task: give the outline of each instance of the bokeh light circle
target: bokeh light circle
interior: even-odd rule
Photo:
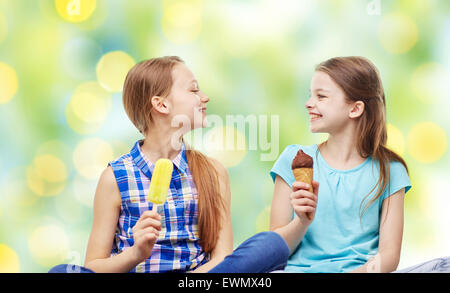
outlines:
[[[3,104],[8,102],[13,98],[16,93],[18,89],[18,80],[16,72],[13,68],[8,65],[4,63],[0,62],[0,104]]]
[[[30,189],[32,191],[36,194],[42,196],[45,194],[45,184],[44,180],[40,177],[34,166],[29,166],[26,171],[27,185]]]
[[[78,133],[83,134],[89,134],[97,132],[103,124],[110,110],[112,103],[111,95],[97,82],[86,82],[77,87],[67,106],[65,111],[67,122],[72,129]]]
[[[40,176],[44,179],[50,182],[60,182],[66,180],[67,176],[66,166],[60,159],[52,155],[45,154],[47,155],[42,155],[38,156],[34,159],[34,163],[37,171]]]
[[[17,254],[13,249],[8,246],[4,244],[0,243],[0,273],[19,273],[20,269],[20,265],[19,258]]]
[[[127,74],[130,69],[135,65],[134,59],[126,53],[122,51],[114,51],[108,53],[101,57],[96,67],[97,78],[99,82],[104,88],[110,92],[118,92],[122,91],[124,82]]]
[[[223,127],[216,127],[207,132],[203,145],[206,154],[218,160],[226,167],[232,167],[241,163],[247,153],[247,147],[245,135],[234,127],[230,126]]]
[[[75,167],[79,173],[79,174],[88,179],[98,179],[103,171],[107,166],[108,162],[112,161],[114,159],[114,155],[112,147],[106,142],[98,138],[90,138],[82,141],[78,144],[74,152],[73,156],[73,160]]]
[[[195,40],[200,35],[202,28],[202,20],[203,0],[193,0],[189,1],[181,0],[176,0],[174,1],[163,1],[162,31],[167,38],[174,43],[181,44],[189,43]]]
[[[403,135],[401,131],[396,127],[389,123],[387,123],[387,147],[399,155],[403,155],[405,146],[405,140]]]
[[[26,171],[27,185],[35,194],[42,196],[54,196],[60,193],[65,187],[68,174],[66,164],[59,158],[50,154],[43,154],[35,157],[32,165],[28,166]]]
[[[96,8],[97,0],[55,0],[56,9],[59,15],[65,20],[71,22],[76,23],[84,21],[90,17]]]
[[[78,90],[72,98],[70,106],[71,106],[74,113],[78,118],[85,122],[90,123],[103,122],[111,106],[111,97],[107,93],[102,91],[100,87],[96,88],[97,82],[92,84],[87,84],[88,86],[92,86],[92,89]]]
[[[36,151],[36,156],[50,154],[56,157],[64,162],[66,168],[68,173],[69,173],[69,168],[72,162],[70,158],[72,153],[72,149],[65,143],[61,140],[57,139],[53,139],[45,142],[40,145],[39,146]]]
[[[411,79],[411,86],[413,94],[420,100],[424,102],[431,103],[438,103],[447,102],[445,93],[450,92],[450,75],[446,69],[441,65],[437,63],[427,63],[418,67],[413,73]]]
[[[28,246],[33,259],[42,266],[49,267],[62,263],[66,259],[69,249],[69,240],[63,228],[56,225],[46,225],[37,228],[32,232],[28,240]]]
[[[409,16],[401,14],[397,14],[393,13],[395,14],[390,14],[384,17],[381,21],[378,28],[378,37],[380,41],[382,46],[389,52],[393,54],[400,54],[408,52],[416,43],[418,39],[418,29],[416,24]]]
[[[408,145],[408,152],[413,158],[419,162],[424,163],[432,163],[437,161],[443,156],[447,149],[447,139],[445,131],[441,127],[435,123],[431,122],[424,122],[415,125],[409,132],[407,141]]]

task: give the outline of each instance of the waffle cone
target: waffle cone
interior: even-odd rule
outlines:
[[[309,192],[313,193],[312,183],[313,177],[313,168],[295,168],[297,169],[293,169],[293,173],[296,180],[297,181],[303,182],[308,184],[310,185]]]

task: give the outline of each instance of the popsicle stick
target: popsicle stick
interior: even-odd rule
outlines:
[[[152,210],[153,211],[157,211],[157,204],[153,203]]]

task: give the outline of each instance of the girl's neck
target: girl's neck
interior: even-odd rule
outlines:
[[[145,136],[144,142],[141,149],[144,154],[152,163],[156,163],[157,160],[161,158],[167,158],[173,160],[179,153],[183,135],[179,133],[179,129],[170,127],[170,123],[165,127],[151,125]]]
[[[319,149],[322,156],[329,165],[334,168],[344,170],[351,169],[357,166],[366,160],[359,153],[356,144],[356,137],[354,129],[348,129],[348,131],[344,131],[340,133],[334,134],[330,134],[328,140],[320,145]]]

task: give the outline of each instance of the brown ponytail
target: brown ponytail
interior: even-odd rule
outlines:
[[[125,80],[123,91],[123,102],[125,110],[131,121],[142,134],[146,133],[152,120],[151,113],[152,105],[150,102],[151,97],[156,96],[164,97],[169,95],[173,82],[172,75],[172,69],[178,63],[183,63],[183,60],[176,56],[169,56],[146,60],[135,65],[128,73]],[[198,151],[193,150],[186,147],[186,153],[187,161],[198,192],[199,210],[198,221],[200,238],[200,242],[205,252],[210,253],[216,245],[221,227],[224,208],[225,204],[221,195],[218,175],[218,171],[207,157]]]
[[[327,60],[316,67],[316,71],[320,71],[327,74],[339,85],[346,95],[347,100],[351,102],[362,101],[365,107],[362,116],[358,118],[357,135],[360,139],[356,143],[359,154],[364,158],[372,156],[373,160],[379,162],[380,175],[376,185],[372,189],[364,198],[361,205],[374,190],[377,190],[375,196],[370,199],[360,214],[361,218],[365,212],[383,193],[390,180],[390,162],[395,161],[400,162],[408,170],[406,163],[398,154],[388,149],[386,145],[387,141],[385,98],[384,92],[378,70],[368,59],[361,57],[338,57]]]
[[[217,242],[222,222],[221,220],[225,206],[220,191],[218,173],[216,169],[208,158],[200,152],[192,149],[186,151],[188,164],[196,185],[199,197],[199,216],[198,216],[201,244],[205,252],[211,252],[214,248]]]

